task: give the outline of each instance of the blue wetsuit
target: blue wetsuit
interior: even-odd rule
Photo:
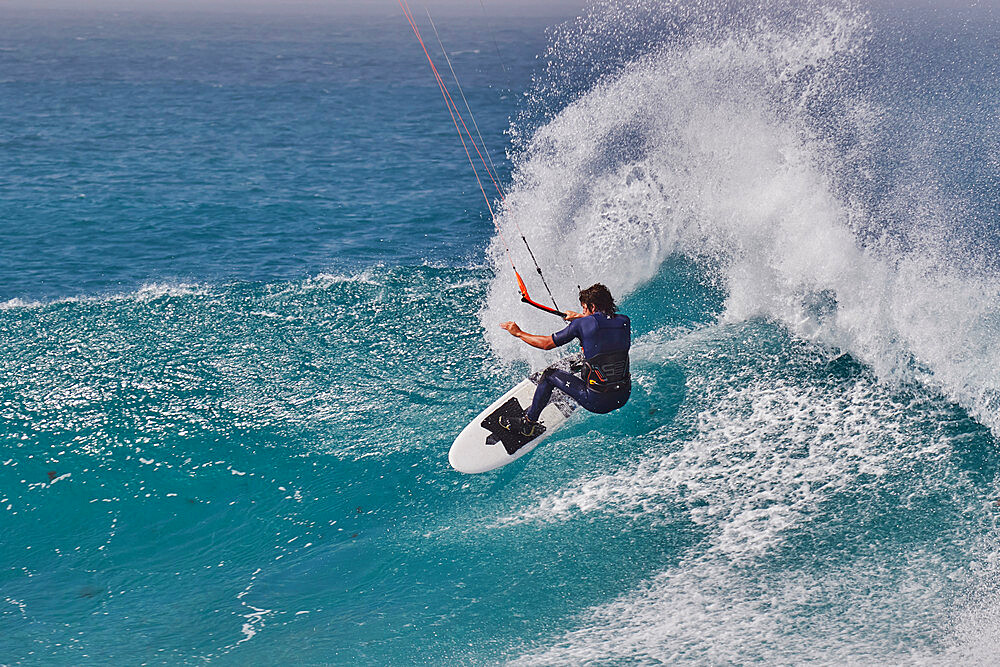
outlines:
[[[631,332],[629,318],[621,313],[610,318],[599,312],[592,315],[573,320],[566,328],[552,335],[552,339],[556,346],[562,346],[577,338],[582,345],[584,356],[589,360],[598,355],[613,352],[626,352],[630,349]],[[549,400],[553,389],[558,388],[578,402],[584,408],[593,413],[608,413],[624,405],[630,397],[630,383],[626,382],[620,391],[601,392],[591,389],[581,377],[561,370],[551,369],[543,374],[536,389],[532,404],[525,414],[527,419],[536,421]]]

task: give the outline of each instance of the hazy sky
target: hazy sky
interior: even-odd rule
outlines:
[[[397,0],[0,0],[0,21],[4,9],[70,10],[76,13],[89,9],[100,10],[121,10],[166,12],[175,11],[211,11],[263,13],[388,15],[399,13]],[[408,0],[414,12],[422,13],[425,6],[436,15],[463,14],[482,15],[484,5],[489,17],[520,16],[567,18],[578,15],[591,4],[591,0]],[[992,12],[1000,6],[1000,0],[860,0],[860,6],[882,9],[905,8],[919,8],[936,10],[969,9]]]
[[[272,11],[302,13],[320,13],[381,14],[396,13],[400,11],[396,0],[0,0],[0,12],[5,8],[32,9],[64,9],[78,11],[89,9],[118,10],[154,10],[158,12],[173,10]],[[426,7],[435,14],[468,13],[482,14],[484,5],[489,16],[529,15],[534,16],[567,16],[577,13],[588,4],[588,0],[482,0],[482,6],[479,0],[408,0],[413,11],[420,12]]]

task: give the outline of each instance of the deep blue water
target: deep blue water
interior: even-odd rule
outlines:
[[[390,4],[384,13],[133,13],[4,10],[0,34],[0,664],[864,664],[991,664],[1000,648],[1000,557],[996,507],[1000,392],[998,232],[1000,30],[993,9],[907,10],[841,4],[753,7],[636,1],[600,3],[576,17],[434,16],[507,191],[498,222],[535,297],[545,295],[519,236],[528,238],[561,306],[571,307],[578,283],[607,282],[634,323],[634,397],[616,414],[575,416],[541,448],[499,472],[464,477],[446,463],[450,442],[481,407],[556,353],[532,353],[496,326],[511,317],[533,332],[554,331],[560,321],[520,305],[503,246],[410,27]]]
[[[150,281],[290,278],[333,268],[351,270],[377,264],[476,261],[492,227],[482,224],[480,195],[421,52],[402,14],[385,17],[102,14],[18,13],[4,25],[0,58],[3,86],[0,119],[3,219],[18,222],[4,227],[0,298],[45,298],[126,290]],[[544,49],[545,22],[507,19],[490,34],[484,19],[454,18],[441,26],[480,124],[499,158],[503,153],[508,116],[515,110],[515,92],[527,86],[534,55]]]

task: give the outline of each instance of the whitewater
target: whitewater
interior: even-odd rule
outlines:
[[[633,322],[633,399],[610,416],[579,414],[531,455],[495,473],[466,477],[447,466],[450,441],[484,405],[559,353],[529,349],[497,326],[510,318],[532,333],[560,329],[559,319],[521,305],[506,255],[402,16],[342,17],[164,19],[159,23],[104,16],[62,24],[27,14],[0,32],[4,79],[0,212],[5,222],[0,324],[0,664],[731,664],[992,664],[1000,648],[997,440],[1000,430],[1000,277],[997,17],[990,7],[944,10],[841,4],[608,1],[567,17],[488,26],[484,17],[436,18],[489,144],[508,148],[499,226],[507,240],[526,235],[561,307],[573,308],[578,287],[605,282]],[[524,245],[510,244],[516,265],[532,266]],[[537,276],[523,272],[534,297],[545,293]],[[497,53],[480,43],[494,28]]]

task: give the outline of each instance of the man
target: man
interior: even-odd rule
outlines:
[[[569,395],[588,411],[601,414],[610,412],[624,405],[629,399],[631,387],[629,370],[630,322],[628,317],[618,312],[610,291],[602,284],[596,284],[578,293],[583,313],[567,312],[565,319],[570,322],[569,326],[549,336],[530,334],[522,331],[514,321],[502,322],[501,327],[533,347],[548,350],[564,345],[576,338],[581,343],[585,360],[581,377],[562,370],[548,369],[542,375],[535,392],[532,404],[520,420],[501,420],[500,425],[530,438],[540,435],[546,428],[538,422],[540,414],[549,401],[552,391],[557,388]]]

